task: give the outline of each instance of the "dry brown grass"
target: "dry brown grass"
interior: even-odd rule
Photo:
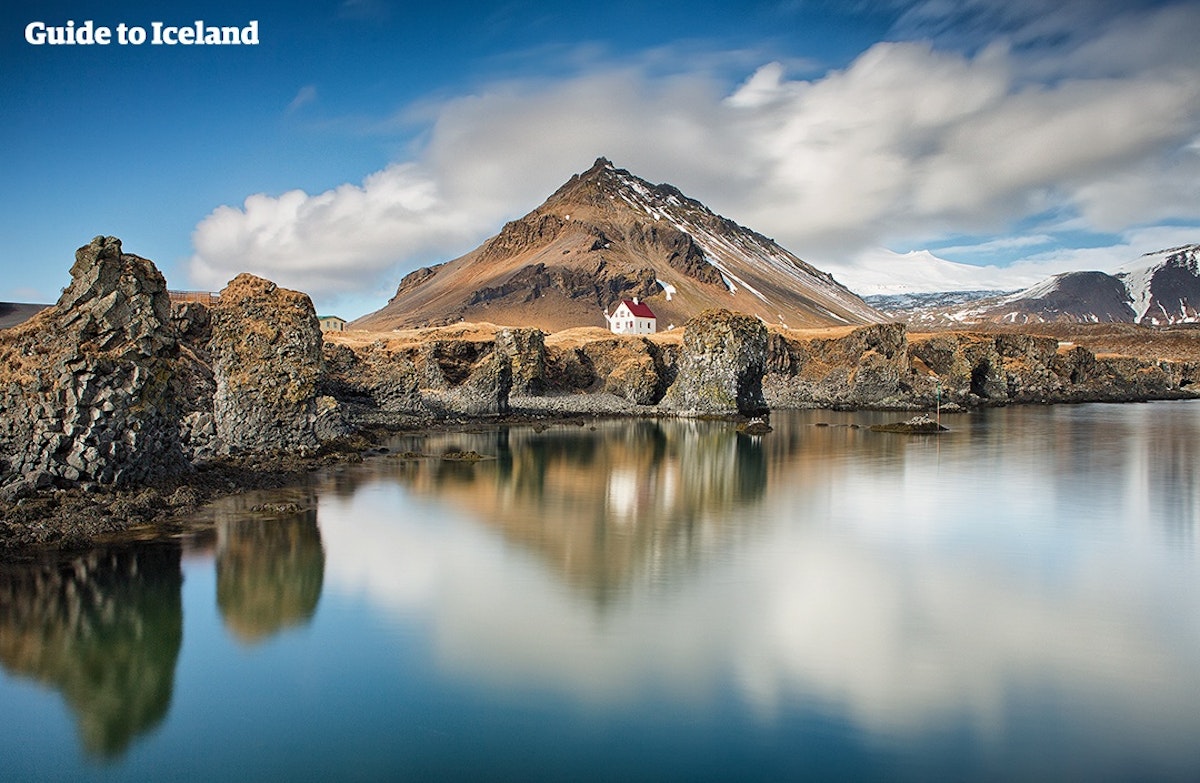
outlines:
[[[975,332],[1000,332],[1050,336],[1062,343],[1078,345],[1099,356],[1128,356],[1150,361],[1164,360],[1200,362],[1200,325],[1186,325],[1158,327],[1119,323],[1108,324],[1045,323],[1020,327],[989,327],[981,325],[968,331]]]
[[[421,344],[436,340],[463,340],[473,342],[486,342],[494,339],[496,334],[504,328],[491,323],[459,323],[454,325],[385,331],[351,330],[324,333],[325,341],[333,344],[342,345],[352,348],[363,347],[377,343],[382,343],[391,348],[403,348]]]
[[[445,326],[429,327],[389,331],[350,330],[324,333],[325,342],[353,348],[359,348],[379,343],[393,350],[411,347],[435,340],[464,340],[474,342],[485,342],[494,340],[497,333],[507,327],[485,322],[473,323],[467,322]],[[545,341],[547,346],[563,350],[578,348],[593,342],[616,339],[638,339],[632,336],[623,337],[601,327],[584,326],[571,328],[546,335]],[[683,332],[682,327],[669,331],[643,336],[659,345],[681,344]]]
[[[767,328],[770,333],[780,334],[790,340],[803,341],[815,339],[835,339],[847,336],[856,330],[864,327],[864,324],[855,325],[824,327],[800,328],[791,328],[778,325],[768,325]]]

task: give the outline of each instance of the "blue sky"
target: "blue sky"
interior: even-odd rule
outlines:
[[[387,0],[331,0],[308,3],[11,2],[4,5],[0,68],[6,121],[0,124],[0,156],[7,192],[0,225],[5,244],[0,300],[53,301],[67,281],[74,250],[98,233],[120,236],[126,250],[155,260],[174,288],[219,289],[238,272],[248,270],[310,293],[320,308],[353,317],[383,305],[405,272],[469,250],[602,155],[652,181],[667,181],[862,290],[876,278],[930,277],[930,265],[968,282],[1020,281],[1071,268],[1112,268],[1141,254],[1200,237],[1200,3],[1087,0],[772,2],[410,3]],[[260,44],[253,46],[34,46],[25,41],[26,24],[96,24],[241,25],[258,20]]]

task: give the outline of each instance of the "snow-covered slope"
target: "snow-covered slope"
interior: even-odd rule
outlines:
[[[924,250],[904,253],[879,248],[862,255],[851,264],[821,263],[822,268],[828,271],[840,282],[861,296],[885,296],[922,293],[939,293],[990,290],[997,292],[1009,292],[1036,284],[1042,277],[1030,272],[992,266],[979,266],[949,261]]]
[[[1098,271],[1072,272],[1055,275],[1014,294],[990,298],[959,306],[936,305],[915,310],[907,316],[914,323],[959,323],[988,322],[1011,323],[1067,322],[1171,324],[1200,322],[1200,266],[1197,261],[1200,245],[1188,245],[1147,254],[1110,274]]]
[[[1200,321],[1200,265],[1197,258],[1200,245],[1193,244],[1150,253],[1120,268],[1116,275],[1124,284],[1130,295],[1136,322],[1154,324],[1192,323]]]

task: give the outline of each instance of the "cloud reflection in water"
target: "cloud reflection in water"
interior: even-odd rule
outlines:
[[[815,414],[798,414],[761,442],[738,436],[722,425],[698,423],[620,424],[589,432],[512,430],[505,435],[443,436],[499,458],[443,472],[439,462],[378,462],[355,491],[322,499],[318,515],[327,552],[326,589],[363,594],[401,622],[427,622],[444,670],[488,688],[556,692],[594,709],[663,697],[696,708],[732,692],[765,722],[802,708],[832,711],[885,740],[967,729],[987,745],[1007,746],[1026,732],[1022,717],[1049,709],[1058,727],[1036,742],[1103,743],[1108,736],[1162,761],[1200,762],[1189,738],[1200,735],[1200,597],[1194,548],[1179,548],[1180,531],[1199,528],[1196,481],[1172,488],[1181,497],[1158,499],[1181,459],[1194,460],[1195,428],[1148,418],[1132,429],[1116,427],[1101,405],[1066,417],[1045,409],[998,411],[957,422],[955,435],[940,441],[882,436],[842,426],[812,427]],[[1130,519],[1130,507],[1151,513]]]

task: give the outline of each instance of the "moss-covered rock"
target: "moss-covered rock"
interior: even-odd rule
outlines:
[[[219,439],[229,451],[288,451],[314,449],[319,445],[316,429],[318,388],[322,372],[322,335],[312,302],[306,294],[281,288],[269,281],[249,274],[241,274],[226,286],[212,312],[212,337],[210,342],[216,389],[212,406]]]
[[[761,388],[767,355],[767,330],[757,318],[724,310],[708,310],[686,323],[676,379],[663,400],[664,407],[686,415],[757,415],[767,412],[768,407]]]

